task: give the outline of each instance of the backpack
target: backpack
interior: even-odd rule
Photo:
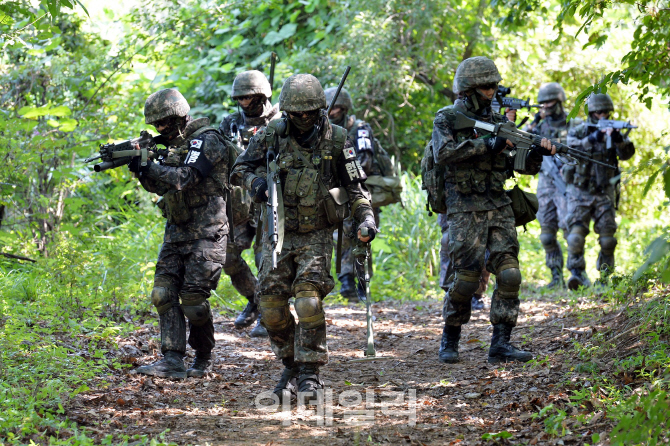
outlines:
[[[370,175],[365,182],[365,184],[371,195],[371,203],[372,207],[376,208],[395,203],[401,202],[402,186],[401,179],[396,170],[393,161],[386,152],[379,144],[375,144],[374,160],[379,167],[381,175]]]
[[[447,212],[447,207],[445,201],[445,192],[444,188],[445,178],[445,167],[435,164],[433,151],[432,140],[430,140],[425,149],[421,164],[422,189],[427,191],[427,198],[426,209],[430,217],[434,213],[443,214]]]

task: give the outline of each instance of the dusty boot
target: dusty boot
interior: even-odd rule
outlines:
[[[339,293],[343,296],[341,297],[347,298],[351,302],[358,302],[358,294],[357,289],[354,278],[352,274],[345,274],[339,278],[341,283],[341,287]]]
[[[247,305],[235,320],[234,324],[236,328],[244,328],[252,325],[255,320],[259,317],[259,312],[257,304],[253,302],[254,298],[251,296]]]
[[[480,310],[484,309],[484,306],[483,295],[479,294],[473,294],[471,302],[471,306],[472,310]]]
[[[211,363],[211,352],[206,354],[197,352],[193,363],[186,372],[188,377],[195,377],[200,378],[205,376]]]
[[[572,275],[568,280],[567,287],[571,290],[577,290],[581,286],[588,287],[592,284],[589,279],[584,270],[578,269],[571,270]]]
[[[461,326],[445,325],[443,332],[441,344],[438,357],[441,362],[446,363],[455,363],[459,361],[458,347],[461,331]]]
[[[259,313],[256,326],[252,329],[249,335],[251,337],[268,337],[268,334],[266,329],[261,324],[261,316]]]
[[[529,352],[517,348],[510,344],[510,339],[513,326],[506,324],[500,323],[493,325],[493,332],[489,351],[488,362],[492,364],[503,362],[513,362],[511,361],[527,362],[533,359],[533,355]]]
[[[317,391],[324,388],[323,382],[320,379],[318,374],[319,370],[318,366],[314,363],[302,363],[300,366],[298,378],[297,382],[298,386],[298,397],[302,400],[301,402],[305,404],[317,398]]]
[[[544,288],[548,290],[557,289],[565,289],[566,287],[563,276],[562,268],[556,267],[551,268],[552,279],[549,284],[547,284]]]
[[[272,392],[280,398],[280,404],[283,400],[284,393],[290,399],[294,399],[297,395],[297,380],[299,369],[292,358],[283,358],[282,361],[285,367],[283,371],[280,379]]]
[[[135,370],[135,374],[141,374],[169,378],[174,378],[185,379],[187,376],[187,371],[180,353],[172,351],[167,351],[162,359],[152,364],[139,367]]]

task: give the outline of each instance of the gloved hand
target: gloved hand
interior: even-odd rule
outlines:
[[[507,146],[506,139],[500,137],[488,138],[484,141],[489,151],[497,154],[502,152]]]
[[[369,239],[367,242],[374,240],[375,236],[378,231],[376,225],[374,221],[368,218],[358,226],[358,239],[364,238],[361,234],[361,230],[366,227]]]
[[[546,156],[551,156],[552,152],[551,148],[548,148],[544,147],[541,145],[537,145],[533,144],[532,146],[532,150],[539,155]],[[542,142],[543,141],[547,141],[545,144],[550,146],[551,147],[551,145],[550,140],[543,138]]]
[[[604,135],[606,134],[599,129],[597,129],[588,135],[588,140],[591,144],[595,144],[597,142],[602,142],[604,139]]]
[[[139,157],[133,157],[129,164],[128,163],[128,168],[131,172],[138,173],[147,171],[149,168],[151,161],[147,161],[147,164],[144,166],[141,165],[141,157],[137,156]]]
[[[611,141],[615,143],[619,143],[623,141],[624,140],[623,136],[619,130],[615,129],[614,128],[611,134]]]
[[[267,197],[266,193],[268,189],[268,185],[266,179],[259,177],[252,182],[252,188],[254,200],[257,203],[266,202],[268,197]]]

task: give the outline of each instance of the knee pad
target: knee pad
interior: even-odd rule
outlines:
[[[448,252],[449,238],[448,232],[444,232],[442,233],[441,242],[441,248],[444,252]]]
[[[601,235],[599,238],[599,243],[603,254],[609,255],[613,254],[617,245],[617,239],[611,235]]]
[[[182,302],[181,307],[188,321],[195,326],[201,326],[211,319],[212,316],[209,302],[205,296],[201,294],[185,294],[180,297]]]
[[[178,304],[178,291],[169,280],[162,280],[158,276],[154,282],[154,286],[151,293],[151,297],[152,303],[156,308],[159,315],[166,313],[171,307]]]
[[[555,247],[557,244],[556,232],[542,232],[540,235],[540,240],[545,250],[547,250]]]
[[[478,290],[480,283],[481,271],[458,270],[455,275],[455,280],[449,292],[449,298],[455,302],[470,302],[473,294]]]
[[[280,295],[261,295],[259,298],[259,305],[261,308],[261,324],[267,329],[273,331],[280,331],[288,327],[292,319],[287,297]]]
[[[585,241],[585,237],[588,233],[588,229],[583,226],[579,225],[575,225],[570,229],[570,233],[567,238],[569,252],[577,254],[583,252]]]
[[[497,288],[498,296],[502,299],[512,299],[517,298],[522,280],[522,277],[518,265],[508,264],[503,266],[496,272]]]
[[[294,307],[298,316],[300,326],[307,329],[313,329],[325,323],[325,316],[321,302],[321,296],[316,286],[310,283],[302,283],[295,286],[295,291],[296,295],[295,300]]]

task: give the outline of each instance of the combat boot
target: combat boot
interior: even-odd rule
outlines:
[[[511,361],[527,362],[533,359],[533,355],[529,352],[517,348],[510,344],[511,333],[513,328],[514,327],[508,324],[501,323],[493,325],[493,332],[489,351],[488,362],[492,364],[503,362],[513,362]]]
[[[172,351],[167,351],[162,359],[152,364],[144,366],[138,367],[135,371],[136,374],[141,374],[167,378],[174,378],[185,379],[187,376],[187,372],[182,358],[182,354]]]
[[[339,292],[342,297],[347,298],[351,302],[358,302],[358,294],[357,289],[354,278],[353,274],[345,274],[339,278],[341,283],[341,287]]]
[[[298,365],[294,362],[293,358],[283,358],[282,361],[285,367],[280,378],[280,379],[272,392],[280,398],[280,404],[283,400],[283,396],[286,395],[290,399],[294,399],[297,395],[297,379],[299,372]]]
[[[558,289],[565,289],[566,287],[563,275],[563,270],[559,267],[551,267],[552,280],[543,288],[547,290]]]
[[[474,310],[480,310],[484,309],[484,306],[483,295],[479,294],[475,294],[472,296],[471,305],[471,309]]]
[[[268,337],[268,333],[266,329],[261,324],[261,315],[259,314],[256,325],[251,331],[249,334],[250,337]]]
[[[457,363],[459,359],[458,348],[461,332],[461,326],[445,325],[442,336],[441,345],[438,356],[440,361],[444,363]]]
[[[193,364],[188,368],[186,372],[188,377],[193,377],[200,378],[205,376],[211,363],[211,352],[207,353],[200,353],[196,352],[196,355]]]
[[[308,402],[317,398],[317,391],[324,388],[324,386],[318,375],[319,371],[319,367],[314,363],[300,363],[299,373],[297,381],[298,387],[298,397],[302,400],[301,403],[307,404]]]
[[[247,305],[240,314],[239,314],[234,323],[235,327],[239,329],[247,327],[251,325],[259,316],[259,310],[257,304],[253,302],[254,299],[253,296],[248,297],[249,301]]]
[[[576,269],[571,270],[572,275],[568,280],[567,287],[571,290],[577,290],[581,286],[588,287],[592,284],[589,279],[584,270]]]

